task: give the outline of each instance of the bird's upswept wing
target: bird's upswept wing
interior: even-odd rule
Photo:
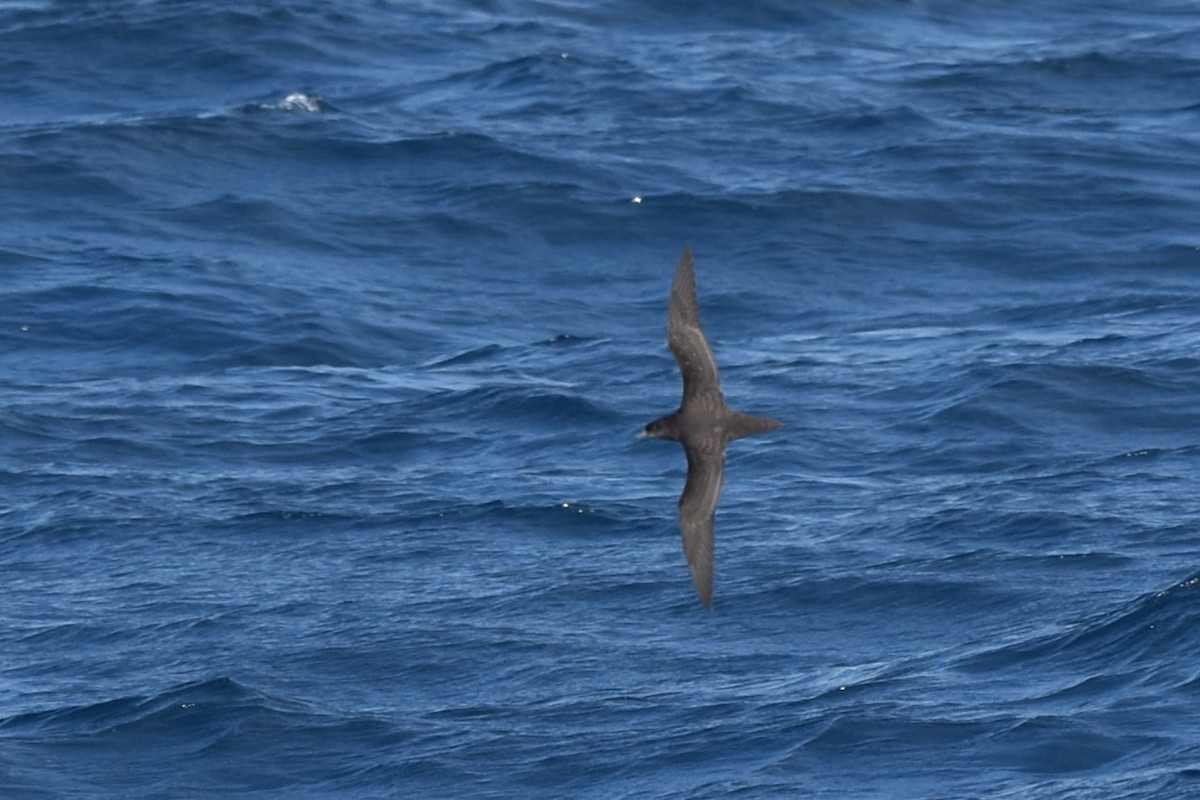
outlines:
[[[668,316],[668,345],[680,367],[683,378],[683,404],[695,398],[714,397],[723,403],[717,366],[713,352],[706,338],[701,325],[699,304],[697,294],[692,253],[689,247],[682,255],[673,281]]]

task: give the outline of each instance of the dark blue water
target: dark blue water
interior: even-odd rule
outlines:
[[[606,2],[347,3],[28,0],[0,3],[0,790],[3,798],[408,797],[566,798],[1186,798],[1200,794],[1200,15],[1194,2]],[[632,436],[678,401],[679,375],[665,345],[665,307],[673,268],[685,245],[695,249],[701,302],[732,405],[782,419],[784,430],[732,445],[718,526],[716,611],[698,604],[682,554],[674,509],[685,471],[679,447]]]

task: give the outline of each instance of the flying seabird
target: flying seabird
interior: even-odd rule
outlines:
[[[678,440],[685,450],[688,463],[687,480],[678,504],[684,551],[698,595],[706,607],[711,611],[713,590],[714,518],[723,480],[726,443],[733,440],[778,429],[782,424],[777,420],[742,413],[729,408],[724,401],[716,361],[701,324],[692,253],[689,247],[681,257],[673,280],[668,316],[668,345],[680,368],[683,380],[683,392],[680,407],[676,412],[649,423],[639,437]]]

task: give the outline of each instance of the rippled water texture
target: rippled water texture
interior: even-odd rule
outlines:
[[[624,798],[1186,798],[1199,791],[1200,413],[1200,9],[1185,2],[1038,2],[586,3],[46,2],[0,2],[0,591],[0,796],[7,798],[355,797]],[[697,602],[680,547],[676,507],[686,468],[680,447],[633,436],[679,401],[679,373],[665,346],[665,311],[673,268],[685,245],[695,250],[701,306],[732,406],[782,419],[782,431],[731,444],[717,528],[716,605],[711,615]]]

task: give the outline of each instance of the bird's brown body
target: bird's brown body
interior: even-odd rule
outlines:
[[[739,438],[778,429],[782,424],[773,419],[745,414],[729,408],[724,401],[716,361],[701,325],[692,254],[689,248],[683,253],[673,281],[668,316],[668,345],[679,365],[683,379],[683,394],[679,410],[647,425],[642,436],[680,441],[688,459],[687,480],[679,502],[679,512],[684,551],[699,598],[711,610],[713,597],[714,519],[723,481],[726,443]]]

